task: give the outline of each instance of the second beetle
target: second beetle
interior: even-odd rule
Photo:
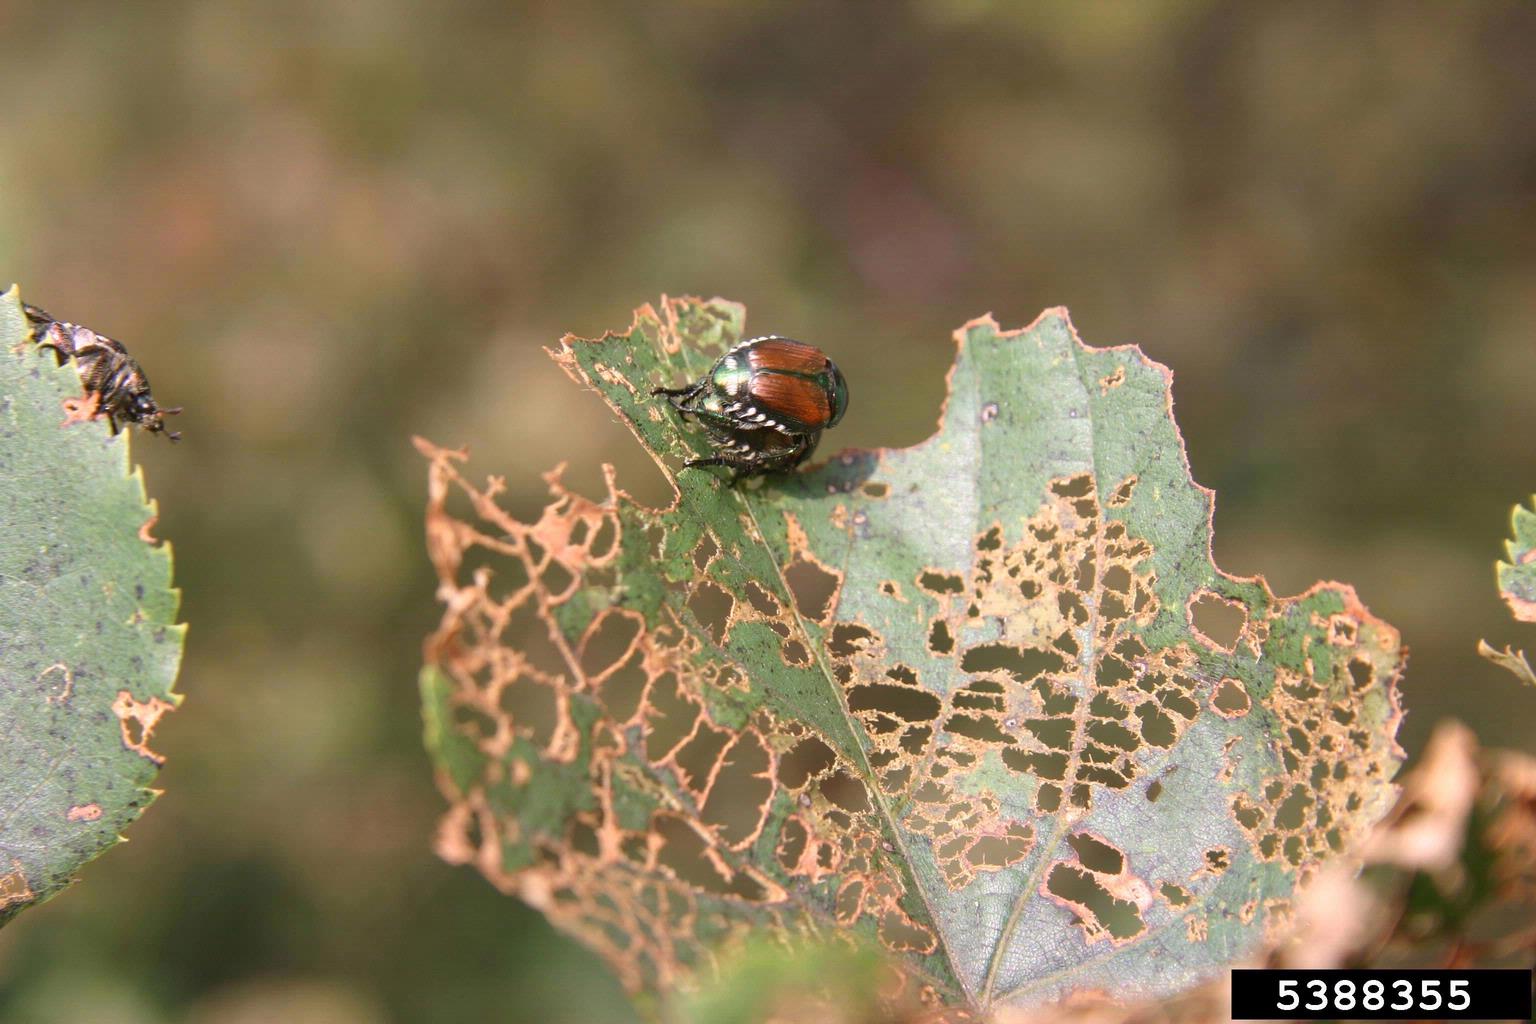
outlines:
[[[823,430],[837,425],[848,405],[848,387],[838,367],[819,348],[774,334],[743,341],[720,358],[700,379],[683,388],[657,388],[651,393],[665,397],[685,420],[692,416],[700,422],[716,455],[688,460],[684,467],[723,466],[734,470],[732,480],[795,468],[812,454]]]

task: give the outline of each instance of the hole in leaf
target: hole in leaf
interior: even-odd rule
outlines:
[[[1029,719],[1024,722],[1025,728],[1039,739],[1042,744],[1055,750],[1066,751],[1071,748],[1074,729],[1074,722],[1070,719],[1063,718],[1059,719]]]
[[[1092,476],[1088,474],[1080,474],[1065,480],[1055,480],[1050,485],[1051,491],[1057,495],[1066,498],[1083,498],[1094,492],[1094,481]]]
[[[805,851],[809,837],[807,830],[798,817],[790,816],[785,822],[781,830],[776,855],[781,866],[787,871],[796,870]]]
[[[862,684],[849,689],[849,711],[885,711],[909,722],[932,721],[938,717],[940,710],[940,702],[937,696],[916,687],[890,684]]]
[[[964,583],[962,577],[956,574],[944,573],[934,570],[924,570],[918,577],[917,582],[920,587],[930,593],[937,595],[962,593],[964,589]]]
[[[1223,679],[1212,695],[1212,705],[1217,712],[1225,717],[1234,718],[1247,714],[1251,706],[1251,701],[1241,681],[1234,678],[1229,677]]]
[[[928,647],[934,653],[940,655],[948,655],[954,650],[954,640],[951,634],[947,623],[942,619],[937,618],[933,620],[928,639]]]
[[[568,669],[564,656],[550,637],[549,626],[539,617],[537,609],[533,602],[529,601],[514,609],[502,636],[532,668],[543,674],[553,677],[563,677]]]
[[[779,759],[778,779],[787,788],[797,790],[805,786],[810,779],[831,768],[836,763],[836,756],[831,747],[817,737],[807,737]]]
[[[1138,477],[1133,475],[1118,485],[1106,501],[1108,507],[1117,508],[1126,506],[1132,499],[1135,487],[1138,481]]]
[[[868,628],[854,624],[840,623],[833,627],[828,645],[829,652],[836,658],[847,658],[861,650],[865,641],[872,639],[874,635]]]
[[[721,549],[710,532],[705,531],[694,550],[693,555],[693,562],[696,570],[701,573],[705,571],[709,563]]]
[[[1113,654],[1106,654],[1101,659],[1098,666],[1095,682],[1098,687],[1104,689],[1114,689],[1134,679],[1134,671],[1120,659]]]
[[[1006,744],[1012,742],[1012,737],[1002,730],[992,717],[956,714],[951,716],[943,725],[946,730],[957,735],[984,742]]]
[[[720,586],[710,581],[700,581],[694,588],[687,603],[689,609],[717,646],[723,643],[734,603],[732,596]]]
[[[895,952],[927,952],[934,948],[935,942],[934,936],[927,929],[911,920],[906,914],[894,909],[886,912],[882,917],[878,930],[879,938],[885,946]]]
[[[1005,765],[1011,769],[1022,773],[1035,775],[1043,779],[1064,780],[1068,762],[1066,753],[1049,753],[1025,751],[1016,747],[1010,747],[1002,751],[1002,759]]]
[[[1356,690],[1365,690],[1374,680],[1374,668],[1369,661],[1361,658],[1350,659],[1348,669]]]
[[[729,730],[715,728],[706,722],[701,722],[695,735],[676,752],[675,761],[681,773],[683,783],[698,795],[704,792],[710,775],[731,737]]]
[[[678,879],[697,888],[720,895],[728,895],[759,902],[767,896],[766,889],[744,872],[731,873],[713,850],[712,844],[684,819],[667,814],[656,814],[650,828],[661,839],[656,861],[676,874]]]
[[[1192,893],[1183,887],[1173,883],[1163,883],[1159,890],[1164,899],[1173,907],[1181,907],[1189,905],[1192,900]]]
[[[689,736],[699,715],[699,708],[682,694],[675,672],[667,672],[656,679],[651,688],[645,719],[646,756],[653,762],[663,760]]]
[[[551,686],[539,683],[526,676],[520,676],[502,690],[499,703],[501,710],[510,716],[514,730],[517,734],[526,736],[542,750],[547,748],[553,738],[560,717],[557,693]]]
[[[1067,842],[1076,854],[1080,862],[1091,871],[1112,875],[1119,874],[1124,868],[1124,857],[1121,851],[1088,833],[1078,833],[1067,837]]]
[[[495,719],[480,709],[468,704],[461,703],[454,708],[453,715],[454,721],[459,730],[474,736],[478,739],[487,739],[494,735],[497,727]],[[143,724],[132,718],[123,719],[124,730],[131,745],[143,745]]]
[[[1089,712],[1096,717],[1123,720],[1130,714],[1130,707],[1105,693],[1100,692],[1095,694],[1090,703]]]
[[[845,882],[837,893],[835,901],[835,914],[840,924],[847,926],[853,924],[861,914],[865,887],[865,882],[860,878],[852,878]]]
[[[775,618],[779,615],[781,610],[777,599],[754,580],[746,582],[744,589],[749,603],[759,614],[769,618]]]
[[[871,809],[867,789],[863,783],[844,771],[840,771],[821,781],[819,788],[823,796],[831,803],[851,813],[858,813]]]
[[[1060,673],[1067,665],[1062,656],[1054,651],[1031,648],[1019,648],[1006,644],[996,643],[976,646],[966,651],[961,658],[961,668],[967,672],[1007,671],[1024,683],[1044,673]]]
[[[558,600],[563,598],[577,583],[577,579],[568,567],[558,560],[551,559],[541,575],[540,579],[545,590],[554,598]]]
[[[1137,734],[1116,722],[1092,721],[1087,726],[1087,734],[1096,741],[1107,746],[1111,746],[1127,752],[1132,752],[1140,747],[1141,741]]]
[[[824,569],[809,559],[797,558],[786,568],[784,575],[797,609],[802,617],[820,623],[829,614],[839,581],[838,576]]]
[[[602,681],[597,692],[597,696],[613,720],[619,723],[628,722],[638,709],[643,696],[647,677],[643,667],[644,651],[636,649],[620,667]]]
[[[579,659],[583,674],[589,679],[599,675],[616,665],[629,649],[641,630],[641,620],[638,615],[610,610],[599,616],[589,628],[581,643]]]
[[[1161,710],[1155,703],[1148,701],[1137,707],[1136,712],[1142,721],[1141,728],[1142,738],[1150,745],[1165,749],[1171,747],[1177,738],[1177,731],[1173,719]]]
[[[1283,831],[1292,831],[1300,828],[1304,821],[1306,809],[1314,803],[1314,798],[1304,789],[1298,786],[1290,794],[1275,813],[1274,820],[1275,827]]]
[[[1125,941],[1141,933],[1146,928],[1134,903],[1116,898],[1091,875],[1073,865],[1057,864],[1050,872],[1046,885],[1047,890],[1060,899],[1082,909],[1091,920],[1092,930],[1106,932],[1116,941]]]
[[[932,726],[913,726],[905,730],[899,741],[902,749],[915,756],[922,754],[932,736]]]
[[[608,556],[617,544],[618,536],[618,529],[612,516],[604,516],[590,540],[588,546],[589,556],[595,561],[602,561]]]
[[[720,836],[730,847],[735,848],[751,840],[761,827],[773,792],[773,783],[770,773],[770,754],[756,732],[741,733],[727,748],[701,813],[702,820],[716,827]]]
[[[1195,595],[1189,605],[1191,627],[1213,646],[1228,652],[1232,651],[1247,621],[1247,609],[1239,602],[1226,599],[1210,590],[1202,590]]]

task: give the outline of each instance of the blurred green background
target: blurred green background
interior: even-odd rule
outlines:
[[[659,499],[665,484],[599,402],[570,385],[541,350],[562,335],[626,327],[633,307],[668,290],[746,301],[752,328],[807,338],[832,352],[853,385],[852,411],[824,448],[918,442],[933,427],[957,325],[990,309],[1009,327],[1065,303],[1089,344],[1137,343],[1176,371],[1176,404],[1196,478],[1218,491],[1216,559],[1293,594],[1319,578],[1346,579],[1411,645],[1404,744],[1416,751],[1439,716],[1460,715],[1490,744],[1533,748],[1536,696],[1472,653],[1478,637],[1536,647],[1495,598],[1493,572],[1511,505],[1536,489],[1536,14],[1530,3],[1015,3],[963,0],[797,5],[757,2],[461,4],[240,2],[0,3],[0,279],[57,314],[128,341],[165,404],[186,406],[179,447],[135,436],[186,598],[185,706],[157,734],[165,796],[73,890],[0,933],[0,1020],[22,1022],[599,1021],[628,1019],[620,993],[597,963],[472,873],[437,862],[428,845],[440,804],[422,748],[414,673],[437,611],[419,533],[425,471],[409,435],[473,446],[475,470],[506,473],[518,509],[537,508],[542,470],[565,458],[575,485],[597,494],[604,459],[638,495]]]

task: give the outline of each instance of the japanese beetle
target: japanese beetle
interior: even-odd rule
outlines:
[[[701,378],[684,388],[655,388],[651,394],[665,397],[684,420],[696,417],[717,455],[689,460],[684,467],[725,466],[733,470],[732,482],[755,475],[793,469],[812,454],[823,430],[837,425],[848,405],[848,386],[836,365],[819,348],[780,336],[764,336],[743,341],[720,358]]]
[[[23,303],[24,311],[32,327],[37,347],[52,349],[60,365],[73,356],[83,388],[89,395],[94,393],[114,435],[120,430],[119,420],[136,424],[150,432],[164,432],[173,442],[180,439],[180,433],[166,430],[163,417],[181,412],[181,408],[161,408],[154,400],[146,374],[120,342],[81,326],[59,321],[37,307]]]

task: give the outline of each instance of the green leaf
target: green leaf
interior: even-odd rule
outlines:
[[[879,1001],[883,965],[878,955],[870,948],[828,943],[812,943],[787,951],[768,938],[758,939],[721,967],[718,977],[683,1001],[675,1016],[679,1024],[765,1024],[776,1021],[816,1021],[820,1024],[897,1024],[918,1015],[896,1017]]]
[[[157,721],[181,699],[172,689],[180,660],[184,627],[174,623],[180,595],[171,586],[171,552],[147,533],[156,515],[137,469],[130,471],[127,432],[111,438],[103,422],[67,422],[66,405],[80,401],[81,387],[76,370],[33,346],[15,288],[0,295],[0,567],[0,718],[4,731],[0,777],[0,924],[65,888],[81,865],[121,840],[120,833],[156,795],[149,787],[163,759],[149,745]]]
[[[1495,564],[1501,595],[1516,619],[1527,622],[1536,622],[1536,512],[1517,505],[1513,508],[1511,517],[1513,538],[1505,543],[1509,561]]]
[[[1082,989],[1151,997],[1211,976],[1285,926],[1297,884],[1364,833],[1392,803],[1402,655],[1397,632],[1370,615],[1347,585],[1319,584],[1297,598],[1277,599],[1262,580],[1225,576],[1210,561],[1211,493],[1193,484],[1171,410],[1171,374],[1133,349],[1083,346],[1061,309],[1011,333],[985,318],[962,327],[938,434],[913,448],[844,452],[819,468],[733,490],[707,471],[676,472],[683,458],[708,452],[703,438],[648,393],[698,377],[744,330],[740,305],[688,299],[642,308],[629,331],[590,342],[567,337],[556,359],[622,417],[677,487],[675,504],[650,510],[615,489],[597,502],[569,492],[550,474],[551,501],[535,523],[520,523],[497,505],[500,480],[479,488],[460,472],[466,454],[417,442],[431,460],[428,541],[447,611],[429,646],[428,727],[449,806],[438,849],[528,901],[605,956],[630,988],[669,990],[756,936],[857,939],[880,947],[900,965],[907,999],[975,1008],[1043,1003]],[[879,400],[853,383],[853,411]]]

